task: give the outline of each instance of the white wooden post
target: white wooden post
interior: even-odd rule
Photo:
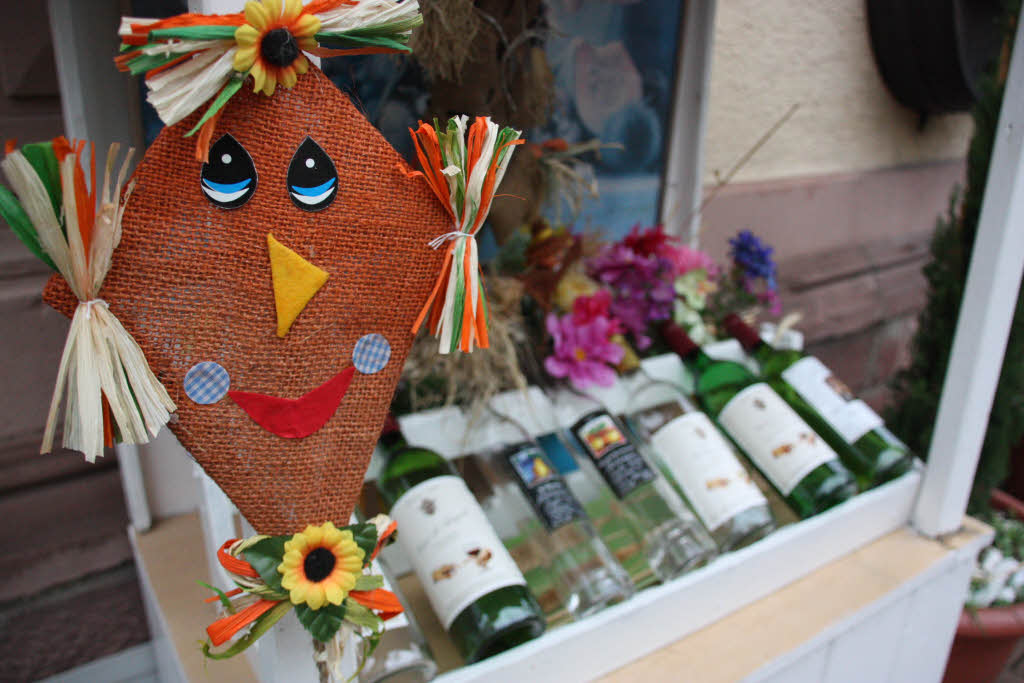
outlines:
[[[929,455],[927,471],[913,519],[919,531],[932,536],[953,531],[961,525],[986,428],[1024,268],[1024,25],[1018,25],[1011,65],[1005,91],[979,224]]]
[[[693,247],[697,245],[700,223],[698,212],[702,198],[704,155],[705,124],[710,81],[716,0],[692,0],[685,3],[676,76],[676,89],[673,106],[666,166],[659,218],[665,224],[667,232],[686,238]]]
[[[49,0],[48,4],[58,78],[60,86],[65,135],[71,138],[87,139],[94,143],[99,156],[104,157],[111,142],[138,148],[142,142],[141,116],[138,104],[138,88],[136,80],[118,71],[113,62],[119,43],[117,33],[122,5],[116,0],[106,0],[102,2],[75,2],[71,0]]]

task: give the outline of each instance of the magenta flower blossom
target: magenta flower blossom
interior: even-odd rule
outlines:
[[[609,386],[614,383],[616,374],[611,366],[620,362],[624,355],[624,349],[609,340],[614,328],[614,323],[606,317],[598,316],[583,324],[576,324],[571,313],[561,317],[551,312],[546,319],[546,326],[553,339],[554,353],[543,361],[549,375],[560,378],[567,377],[574,387],[581,390],[594,385]]]
[[[667,259],[654,254],[647,256],[638,253],[623,244],[613,244],[605,247],[587,264],[588,272],[611,290],[613,297],[610,312],[632,335],[637,348],[642,350],[650,346],[651,341],[646,333],[650,323],[667,319],[671,316],[673,302],[675,298],[673,264]]]

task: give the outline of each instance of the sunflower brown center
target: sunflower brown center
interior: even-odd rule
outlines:
[[[318,547],[307,554],[303,566],[305,575],[308,580],[312,582],[319,582],[324,580],[330,575],[334,568],[336,563],[336,559],[333,553],[329,550],[322,547]]]
[[[266,33],[263,37],[260,44],[260,51],[263,58],[273,66],[284,67],[291,65],[299,54],[299,47],[293,35],[286,28],[276,28]]]

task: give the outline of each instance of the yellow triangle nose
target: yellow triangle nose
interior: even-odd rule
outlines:
[[[295,252],[277,241],[269,232],[267,238],[271,266],[277,318],[277,335],[282,338],[286,336],[293,323],[308,303],[328,279],[328,273],[305,260]]]

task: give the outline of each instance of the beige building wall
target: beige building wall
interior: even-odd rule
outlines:
[[[799,110],[738,173],[733,182],[758,181],[863,171],[964,157],[971,127],[967,114],[930,117],[923,131],[918,130],[918,115],[899,104],[885,88],[871,51],[864,0],[830,0],[814,2],[803,0],[727,0],[718,2],[706,137],[705,183],[711,185],[726,172],[796,103]]]

